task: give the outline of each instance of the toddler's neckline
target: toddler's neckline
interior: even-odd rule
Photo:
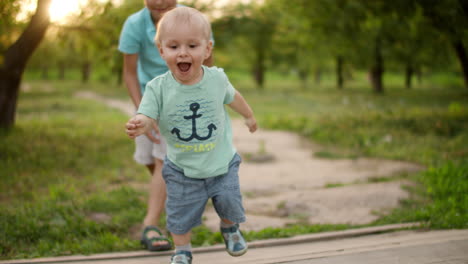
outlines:
[[[186,89],[188,90],[196,88],[201,88],[203,83],[206,81],[207,77],[207,66],[203,65],[202,66],[203,75],[200,81],[194,84],[189,85],[183,84],[177,81],[173,75],[171,71],[170,74],[170,75],[172,79],[176,84],[176,88]]]

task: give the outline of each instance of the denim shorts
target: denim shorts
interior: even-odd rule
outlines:
[[[162,173],[167,187],[166,211],[167,219],[166,227],[171,233],[178,234],[185,234],[195,227],[202,224],[202,217],[207,201],[211,198],[215,209],[220,218],[227,219],[236,223],[240,223],[245,221],[244,209],[242,205],[242,199],[239,182],[238,172],[241,159],[237,153],[230,162],[228,172],[225,174],[204,179],[195,179],[184,176],[183,171],[170,161],[166,157]]]

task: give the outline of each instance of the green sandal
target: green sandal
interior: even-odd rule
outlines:
[[[163,251],[172,249],[172,245],[169,239],[163,235],[159,229],[155,226],[146,226],[143,231],[142,234],[141,243],[147,250],[152,251]],[[151,231],[155,231],[160,235],[158,236],[149,238],[147,233]],[[152,243],[157,241],[167,241],[167,244],[157,245],[158,246],[152,245],[154,244]]]

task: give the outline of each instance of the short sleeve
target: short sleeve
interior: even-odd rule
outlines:
[[[223,82],[223,86],[225,89],[225,94],[223,103],[226,104],[230,104],[234,100],[235,92],[236,92],[235,89],[230,82],[227,76],[222,69],[219,69],[220,73],[222,76]]]
[[[130,54],[135,54],[139,52],[140,48],[140,36],[142,35],[139,29],[135,20],[135,17],[131,16],[125,22],[122,29],[120,36],[118,50],[123,53]]]
[[[149,117],[155,120],[159,120],[160,111],[160,107],[161,103],[159,99],[161,97],[158,95],[159,89],[159,80],[155,79],[154,79],[147,84],[140,104],[137,112],[144,115]]]

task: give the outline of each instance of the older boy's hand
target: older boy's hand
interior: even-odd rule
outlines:
[[[126,132],[129,137],[133,139],[138,136],[144,134],[146,130],[145,127],[146,126],[144,120],[143,120],[138,116],[134,116],[136,117],[132,117],[126,124]]]
[[[257,130],[258,126],[257,128],[257,122],[255,118],[253,117],[249,117],[251,118],[246,118],[245,121],[246,126],[248,127],[250,132],[253,133]]]

